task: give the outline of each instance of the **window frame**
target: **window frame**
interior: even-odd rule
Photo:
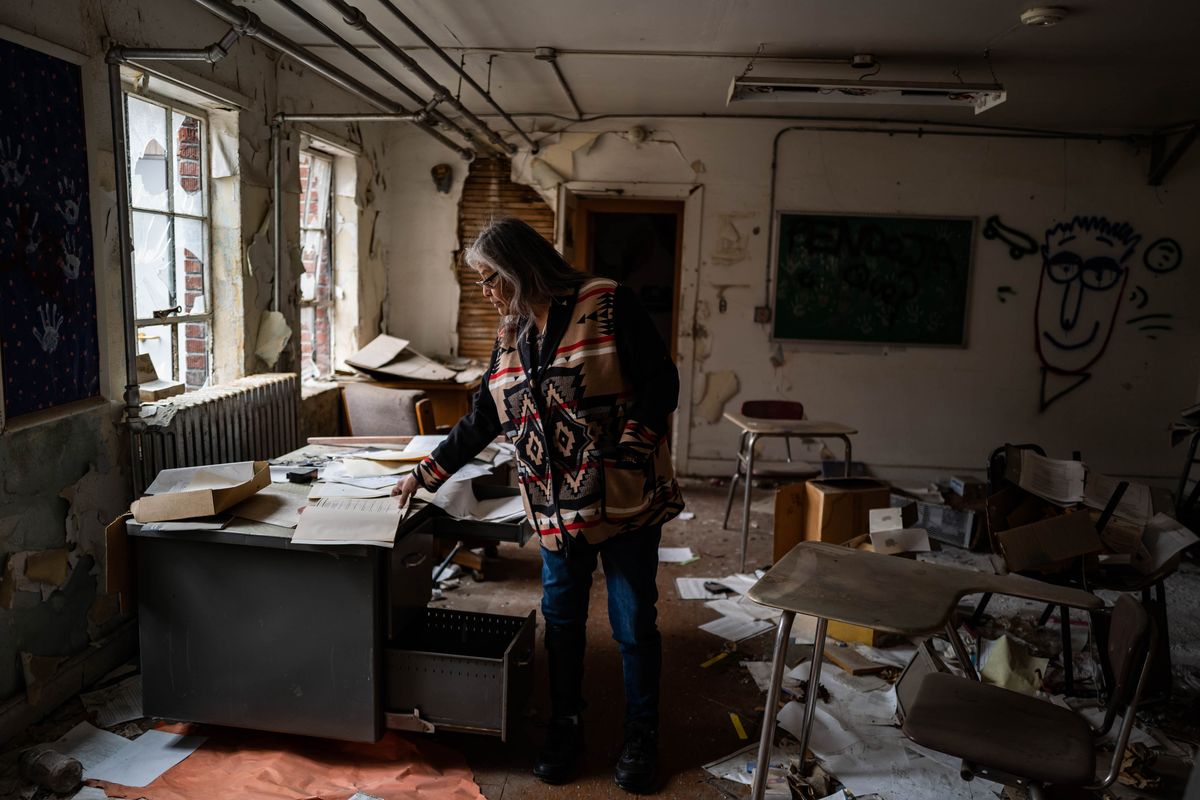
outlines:
[[[319,140],[308,137],[309,141],[299,149],[299,155],[328,161],[329,175],[325,201],[326,213],[321,227],[305,226],[304,221],[303,205],[298,210],[298,223],[299,239],[303,244],[304,232],[311,230],[323,230],[326,237],[328,252],[329,290],[327,299],[322,300],[316,282],[319,278],[319,266],[314,278],[314,299],[305,299],[301,291],[298,296],[299,325],[303,328],[303,316],[306,309],[313,308],[318,312],[323,308],[328,316],[329,354],[329,370],[326,375],[315,370],[316,358],[311,359],[315,369],[312,375],[306,373],[307,364],[301,364],[300,374],[303,380],[325,381],[331,379],[336,370],[336,326],[337,284],[335,232],[334,227],[334,208],[336,200],[337,162],[339,156],[321,148]],[[316,346],[316,313],[314,313],[314,324],[312,332],[314,353]],[[301,188],[301,203],[307,202],[308,195],[306,186]],[[303,266],[303,254],[301,250],[301,266]]]
[[[126,181],[129,188],[129,211],[131,222],[135,213],[158,215],[168,219],[170,234],[170,275],[176,275],[175,219],[182,218],[200,221],[206,250],[202,261],[204,284],[205,312],[201,314],[170,313],[162,317],[136,318],[136,271],[130,278],[134,295],[135,330],[138,334],[144,328],[165,326],[173,329],[171,348],[172,375],[158,378],[182,383],[187,391],[194,391],[187,384],[186,350],[180,351],[185,339],[183,325],[198,323],[207,327],[206,348],[205,386],[211,384],[214,372],[214,286],[212,278],[212,230],[211,121],[209,112],[204,108],[152,92],[139,91],[135,85],[122,80],[127,170]],[[167,110],[168,143],[166,165],[167,193],[167,210],[139,208],[133,203],[132,180],[137,161],[140,157],[129,151],[129,96]],[[173,118],[177,113],[198,119],[202,125],[200,170],[203,216],[175,211],[175,164],[178,144],[174,138]],[[176,286],[175,290],[177,303],[180,291]],[[142,341],[138,338],[138,351]]]

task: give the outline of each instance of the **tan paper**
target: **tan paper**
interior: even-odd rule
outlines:
[[[354,454],[353,459],[365,459],[384,462],[420,462],[430,455],[430,451],[424,450],[404,450],[378,450]]]
[[[893,554],[913,552],[927,552],[931,549],[927,532],[920,528],[909,528],[872,532],[869,536],[872,545],[876,553],[887,554]]]
[[[271,483],[269,464],[264,461],[257,461],[253,463],[253,474],[251,478],[235,485],[218,488],[191,488],[208,485],[208,476],[200,476],[194,481],[179,484],[188,488],[144,497],[134,502],[131,508],[134,519],[140,522],[166,521],[210,516],[223,512],[259,491]]]
[[[389,497],[368,499],[331,498],[320,500],[317,505],[306,507],[291,541],[297,544],[310,544],[333,545],[337,544],[372,545],[389,547],[393,545],[396,532],[406,510],[399,507],[397,500]]]
[[[387,335],[381,334],[357,352],[346,359],[346,363],[354,367],[367,370],[377,369],[395,360],[408,347],[409,341]]]
[[[237,517],[287,528],[295,528],[299,522],[301,510],[309,504],[306,495],[289,489],[287,485],[272,484],[267,486],[252,496],[229,509],[230,513]]]

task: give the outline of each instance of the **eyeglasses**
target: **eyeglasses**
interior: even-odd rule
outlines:
[[[474,282],[480,288],[487,288],[493,286],[500,273],[495,271],[485,278]]]

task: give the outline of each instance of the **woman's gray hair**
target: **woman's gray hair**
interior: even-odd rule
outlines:
[[[555,249],[550,243],[525,222],[514,217],[502,217],[491,220],[463,255],[468,266],[486,265],[496,270],[511,292],[507,317],[502,326],[505,330],[515,332],[519,326],[523,336],[533,325],[533,311],[536,306],[549,303],[554,297],[572,292],[586,279],[587,275],[574,269]]]

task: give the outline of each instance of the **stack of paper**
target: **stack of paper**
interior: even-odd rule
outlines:
[[[1034,451],[1021,449],[1018,485],[1030,493],[1056,504],[1066,506],[1081,502],[1084,498],[1085,472],[1084,466],[1080,461],[1052,459],[1037,455]]]
[[[395,498],[386,497],[365,499],[347,498],[328,498],[319,500],[316,505],[305,508],[292,539],[292,543],[325,545],[340,544],[364,544],[388,547],[393,545],[396,532],[408,506],[401,508]]]

